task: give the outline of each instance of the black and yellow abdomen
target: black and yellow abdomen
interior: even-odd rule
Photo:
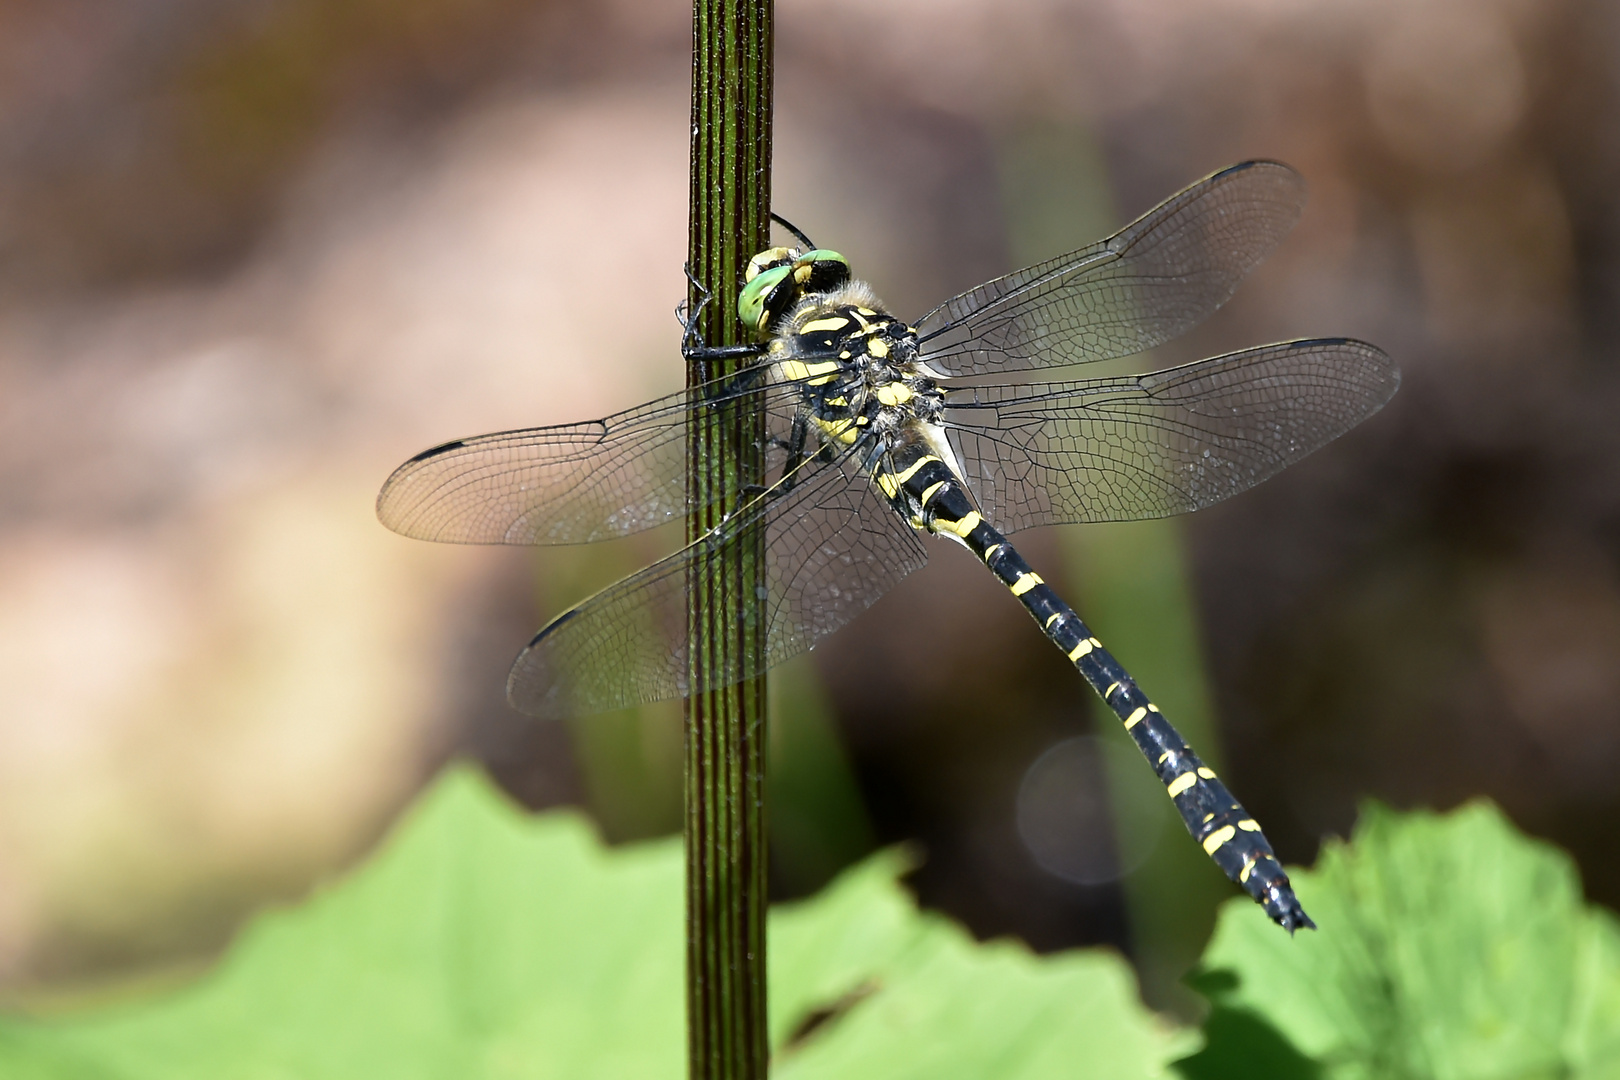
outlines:
[[[964,484],[924,439],[914,438],[893,449],[883,468],[874,471],[873,482],[915,527],[958,540],[971,550],[1023,605],[1047,637],[1067,657],[1120,720],[1164,786],[1190,833],[1230,879],[1244,888],[1284,929],[1315,928],[1294,894],[1287,875],[1257,823],[1195,753],[1080,618],[1028,564],[1007,539],[980,516]]]

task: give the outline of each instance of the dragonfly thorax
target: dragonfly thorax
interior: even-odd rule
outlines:
[[[916,330],[887,313],[865,283],[851,282],[832,291],[807,297],[779,323],[768,349],[778,379],[799,384],[803,397],[803,410],[826,441],[850,446],[863,436],[872,436],[878,445],[890,445],[902,431],[919,423],[934,424],[943,408],[943,394],[919,366]]]

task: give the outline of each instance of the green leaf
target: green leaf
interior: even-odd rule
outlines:
[[[564,814],[526,820],[471,770],[454,770],[441,780],[369,866],[297,909],[266,915],[252,924],[211,977],[167,1000],[67,1022],[10,1022],[0,1029],[0,1076],[145,1078],[504,1077],[512,1076],[623,1077],[677,1076],[682,1032],[681,863],[678,848],[648,845],[607,852],[580,818]],[[33,1063],[33,1074],[14,1072],[20,1060]]]
[[[975,944],[961,929],[939,916],[919,915],[893,879],[904,863],[892,853],[867,861],[810,902],[774,911],[771,926],[772,1045],[777,1049],[772,1076],[778,1080],[873,1077],[885,1080],[953,1080],[1163,1076],[1167,1062],[1197,1046],[1196,1033],[1175,1030],[1139,1005],[1133,973],[1117,955],[1101,950],[1074,951],[1039,959],[1021,944],[1005,941]],[[825,1020],[804,1035],[805,1020]]]
[[[682,854],[675,841],[605,850],[587,824],[571,813],[524,816],[469,768],[445,775],[365,867],[299,907],[256,919],[210,976],[168,997],[59,1019],[0,1018],[0,1075],[10,1080],[262,1080],[344,1078],[678,1078],[684,1076]],[[1111,953],[1073,953],[1042,959],[1008,943],[978,946],[942,918],[920,914],[895,881],[906,860],[891,852],[855,868],[817,898],[772,914],[772,1029],[779,1078],[1155,1076],[1196,1045],[1196,1034],[1166,1029],[1137,1003],[1129,969]]]
[[[1287,938],[1247,901],[1227,904],[1194,983],[1216,1006],[1206,1029],[1208,1048],[1177,1066],[1187,1078],[1252,1075],[1360,1080],[1486,1080],[1620,1077],[1620,931],[1610,913],[1584,905],[1576,870],[1566,854],[1518,834],[1493,805],[1477,801],[1449,814],[1397,814],[1375,804],[1365,808],[1351,844],[1329,844],[1314,871],[1294,873],[1295,888],[1321,929]]]

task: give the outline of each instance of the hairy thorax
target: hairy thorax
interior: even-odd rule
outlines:
[[[925,366],[919,362],[916,330],[884,311],[881,303],[864,282],[851,282],[833,291],[811,295],[798,304],[777,326],[767,352],[779,379],[801,385],[805,412],[824,442],[850,446],[870,434],[873,459],[910,440],[933,443],[944,399]]]

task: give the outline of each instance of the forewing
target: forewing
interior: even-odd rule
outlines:
[[[834,462],[812,462],[800,471],[791,489],[762,496],[710,535],[602,591],[549,624],[518,657],[507,684],[510,703],[527,714],[554,717],[598,713],[737,683],[808,649],[866,609],[899,580],[925,563],[927,553],[917,535],[872,487],[850,451]],[[766,588],[758,609],[765,629],[762,652],[735,658],[705,685],[692,684],[689,596],[734,591],[729,569],[756,540],[763,529]]]
[[[723,403],[765,410],[768,416],[767,472],[780,473],[800,391],[796,384],[768,383],[761,368],[748,379],[715,383],[673,394],[599,420],[489,434],[448,443],[421,453],[396,469],[380,491],[376,510],[381,521],[396,532],[420,539],[457,543],[548,544],[585,543],[639,532],[694,511],[686,490],[688,417],[695,408]]]
[[[1254,266],[1264,259],[1295,224],[1305,203],[1305,183],[1296,171],[1278,162],[1251,161],[1223,170],[1184,190],[1105,241],[990,281],[947,301],[917,322],[923,359],[948,376],[1080,364],[1138,353],[1178,336],[1222,305]]]
[[[1252,487],[1332,440],[1378,410],[1398,388],[1399,371],[1389,356],[1375,346],[1349,339],[1313,339],[1254,348],[1147,375],[1062,383],[964,387],[949,390],[944,420],[967,479],[988,519],[1006,531],[1053,523],[1115,521],[1161,517],[1202,508]]]

